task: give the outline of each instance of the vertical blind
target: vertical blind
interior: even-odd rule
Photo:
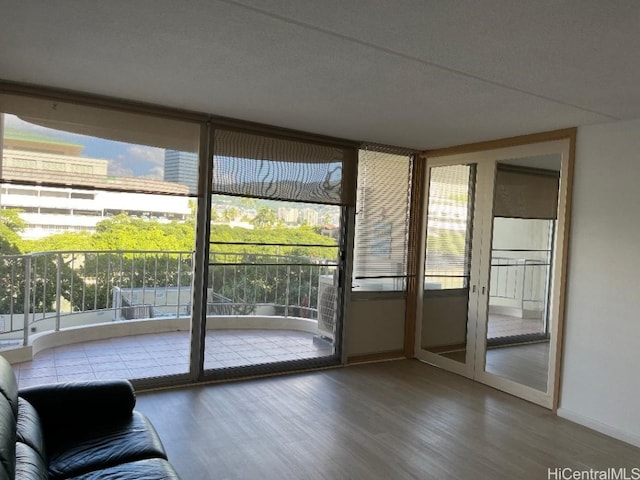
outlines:
[[[410,202],[411,198],[411,180],[413,160],[411,155],[392,153],[370,149],[360,149],[358,163],[356,214],[354,248],[353,284],[354,290],[402,290],[406,288]]]

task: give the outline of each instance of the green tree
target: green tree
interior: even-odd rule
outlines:
[[[0,211],[0,255],[9,255],[21,253],[21,242],[20,234],[26,226],[26,224],[23,219],[19,216],[20,210],[14,209],[4,209]]]
[[[235,221],[240,216],[240,212],[239,209],[233,206],[230,206],[225,209],[222,214],[222,217],[224,221],[229,222]]]
[[[18,214],[3,215],[3,240],[11,239],[24,246],[24,252],[62,252],[32,256],[31,279],[32,311],[53,311],[56,302],[55,291],[59,263],[62,296],[70,302],[74,310],[86,310],[112,308],[113,288],[159,288],[191,285],[191,256],[170,252],[192,252],[194,245],[194,226],[192,222],[161,223],[119,215],[99,222],[94,235],[87,232],[69,232],[50,236],[38,241],[19,241],[19,230],[23,225]],[[312,308],[317,294],[317,279],[320,259],[337,259],[337,248],[335,239],[320,234],[311,227],[288,228],[278,225],[263,229],[232,228],[228,225],[211,225],[210,286],[212,291],[229,299],[235,304],[234,312],[241,314],[251,313],[257,303],[298,304],[305,295]],[[25,257],[5,257],[0,265],[0,275],[5,284],[25,285]],[[0,308],[17,313],[24,307],[24,291],[5,292]],[[22,253],[14,245],[12,253]],[[291,263],[303,265],[293,267]]]
[[[251,222],[256,228],[261,229],[269,229],[279,224],[279,220],[275,211],[268,207],[263,207],[259,208],[255,217]]]
[[[56,296],[56,284],[58,280],[58,267],[60,271],[60,291],[62,298],[72,302],[71,287],[74,281],[78,284],[82,284],[82,279],[64,261],[62,255],[52,254],[33,255],[28,257],[20,254],[29,252],[28,248],[33,247],[36,243],[21,240],[19,235],[24,229],[26,224],[19,216],[19,210],[1,210],[0,215],[0,277],[1,283],[7,287],[0,289],[0,313],[24,313],[25,292],[29,291],[29,311],[33,313],[38,312],[48,312],[54,310],[58,300]],[[20,245],[26,247],[21,251]]]
[[[94,249],[93,235],[89,232],[66,232],[53,235],[37,240],[25,240],[22,243],[24,253],[41,252],[66,251],[91,250]]]

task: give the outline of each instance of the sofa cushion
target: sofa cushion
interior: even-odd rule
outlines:
[[[0,395],[0,479],[13,479],[15,468],[15,453],[16,431],[16,420],[13,411],[12,406],[8,400],[4,395]]]
[[[38,412],[45,434],[46,443],[57,442],[67,436],[74,438],[85,430],[93,430],[96,425],[103,424],[116,423],[129,418],[135,405],[135,394],[131,383],[126,380],[94,380],[94,381],[59,383],[33,386],[20,389],[19,395],[30,403]]]
[[[152,458],[159,458],[166,459],[166,453],[157,432],[148,419],[141,412],[134,411],[130,418],[126,420],[109,424],[76,438],[65,438],[65,441],[55,444],[48,444],[49,478],[54,479],[59,479],[82,475],[95,470],[113,467],[123,463]]]
[[[9,363],[4,357],[0,356],[0,394],[6,398],[11,407],[11,411],[13,412],[14,418],[17,416],[18,408],[18,388],[16,378],[13,369]]]
[[[100,480],[104,479],[115,480],[128,480],[132,479],[141,480],[179,480],[179,477],[169,462],[163,459],[156,458],[120,464],[115,466],[90,472],[79,476],[73,477],[69,480]]]
[[[17,424],[16,441],[25,443],[37,452],[45,462],[47,458],[42,427],[38,413],[29,402],[19,397],[18,402],[18,413]]]
[[[19,441],[16,445],[16,472],[15,476],[16,480],[47,480],[47,468],[45,462],[40,453],[30,446]]]

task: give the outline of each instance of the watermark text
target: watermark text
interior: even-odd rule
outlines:
[[[548,468],[547,480],[640,480],[640,467],[626,468],[628,467],[612,467],[600,470],[598,469],[585,469],[583,470],[565,467],[555,467],[553,468]]]

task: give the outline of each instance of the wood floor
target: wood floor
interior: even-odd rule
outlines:
[[[498,338],[518,335],[537,334],[544,332],[544,324],[543,319],[531,318],[526,318],[490,313],[487,325],[487,338]]]
[[[509,379],[521,384],[526,385],[541,391],[547,391],[548,366],[549,362],[549,342],[541,342],[536,343],[502,347],[492,348],[487,351],[486,358],[486,371]]]
[[[640,449],[636,448],[555,416],[550,411],[472,381],[414,360],[398,360],[259,379],[152,392],[139,392],[137,407],[152,419],[164,443],[170,460],[184,479],[326,479],[393,479],[547,479],[548,468],[563,467],[579,469],[640,466]]]

